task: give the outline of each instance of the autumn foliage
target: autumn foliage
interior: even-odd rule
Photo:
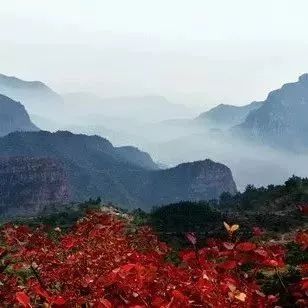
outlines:
[[[43,227],[33,230],[24,226],[5,225],[1,230],[0,249],[1,266],[0,271],[0,293],[1,305],[5,307],[19,306],[24,307],[130,307],[134,308],[151,307],[274,307],[279,304],[278,294],[264,294],[256,278],[261,271],[278,273],[284,270],[286,251],[282,244],[264,242],[257,238],[265,232],[257,227],[253,230],[255,237],[250,241],[238,241],[236,233],[240,226],[225,223],[226,233],[226,240],[209,239],[200,250],[194,233],[187,234],[187,239],[191,244],[191,249],[181,251],[179,265],[169,261],[171,250],[165,243],[161,243],[149,227],[140,227],[136,229],[132,224],[129,217],[123,217],[95,210],[83,218],[67,233],[63,234],[60,228],[49,230]],[[290,292],[299,306],[306,307],[308,303],[306,296],[308,288],[308,280],[302,278],[297,284],[285,286],[286,292]],[[303,249],[307,249],[307,234],[303,230],[296,238]],[[307,265],[303,264],[301,268],[303,278],[307,275]]]

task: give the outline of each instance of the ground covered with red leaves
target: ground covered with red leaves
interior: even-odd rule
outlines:
[[[94,211],[83,218],[66,234],[59,228],[48,230],[44,227],[33,229],[23,226],[6,225],[1,228],[0,249],[0,307],[97,307],[130,307],[134,308],[153,307],[270,307],[279,306],[279,295],[263,293],[256,277],[261,272],[274,272],[278,274],[284,271],[286,250],[284,245],[262,241],[257,238],[264,232],[255,227],[255,236],[251,241],[240,242],[235,235],[240,226],[225,224],[226,232],[226,240],[209,239],[200,250],[196,245],[197,239],[193,233],[185,235],[191,244],[191,249],[179,252],[180,261],[176,263],[170,261],[171,248],[159,241],[149,227],[135,228],[128,219],[109,213]],[[294,299],[294,305],[301,307],[308,307],[307,292],[308,288],[307,265],[302,264],[300,269],[303,276],[294,285],[284,286],[285,292],[289,292]],[[304,251],[308,245],[308,233],[301,230],[296,239]]]

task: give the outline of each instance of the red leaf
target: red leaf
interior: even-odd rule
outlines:
[[[235,246],[235,244],[228,242],[224,242],[223,245],[227,250],[233,250]]]
[[[106,299],[100,299],[100,301],[97,306],[94,307],[101,308],[112,308],[112,305],[110,301]]]
[[[264,261],[263,262],[263,263],[265,266],[276,267],[280,264],[275,260],[273,259],[268,259]]]
[[[33,287],[33,292],[38,295],[42,297],[48,301],[50,301],[50,297],[47,291],[43,289],[40,285],[36,285],[34,286]]]
[[[1,258],[4,253],[5,255],[6,250],[4,248],[0,247],[0,256]]]
[[[73,248],[74,246],[75,248],[76,243],[76,242],[77,241],[72,238],[63,238],[61,242],[64,248],[69,249]]]
[[[151,306],[154,307],[159,308],[164,307],[164,306],[166,303],[163,298],[162,298],[158,296],[156,296],[153,300]]]
[[[178,301],[182,303],[189,303],[189,302],[188,298],[179,291],[177,290],[173,290],[172,292],[172,296]]]
[[[183,262],[184,261],[185,262],[189,262],[191,260],[195,260],[196,258],[196,252],[192,251],[188,251],[184,252],[181,254]]]
[[[30,299],[26,293],[22,292],[17,292],[16,294],[16,298],[19,303],[24,307],[31,307],[30,303]]]
[[[243,242],[238,244],[237,243],[236,249],[243,252],[248,252],[253,250],[256,249],[256,244],[249,242]]]
[[[134,264],[126,264],[122,266],[121,265],[121,270],[125,272],[128,272],[132,270],[132,269],[136,267],[136,265]]]
[[[308,291],[308,279],[302,279],[301,284],[301,288],[306,291],[307,289]]]
[[[67,302],[66,301],[62,296],[54,296],[53,298],[52,296],[51,303],[51,304],[56,305],[62,306],[63,305]]]
[[[255,253],[264,258],[267,258],[268,256],[268,252],[262,248],[257,248],[259,249],[255,249],[254,252]]]
[[[231,270],[235,268],[236,268],[237,264],[237,262],[233,260],[224,262],[218,264],[218,267],[223,269],[226,270]]]

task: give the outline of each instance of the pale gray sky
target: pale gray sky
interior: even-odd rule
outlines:
[[[91,91],[104,96],[158,94],[189,104],[198,103],[211,104],[215,102],[242,104],[257,99],[264,99],[269,90],[279,87],[284,82],[296,80],[299,75],[308,71],[308,17],[308,0],[129,0],[0,0],[0,72],[29,80],[42,80],[59,92],[82,91]]]

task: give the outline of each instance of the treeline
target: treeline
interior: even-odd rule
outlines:
[[[183,236],[186,232],[195,232],[199,238],[216,237],[224,236],[224,228],[222,222],[225,221],[231,224],[235,223],[241,226],[239,234],[243,237],[248,238],[252,236],[252,228],[255,226],[264,229],[270,236],[279,238],[282,233],[286,233],[303,226],[307,224],[307,219],[299,209],[298,206],[308,203],[308,179],[293,176],[282,185],[271,185],[267,187],[256,188],[252,185],[247,186],[244,192],[239,192],[234,195],[226,193],[222,194],[219,200],[214,200],[206,202],[182,202],[154,208],[150,214],[141,213],[141,211],[136,211],[136,220],[140,223],[143,219],[145,223],[150,224],[163,239],[176,245],[181,245],[185,243]]]
[[[269,210],[276,211],[294,210],[294,204],[301,203],[308,203],[308,178],[301,178],[296,176],[292,176],[282,185],[271,185],[264,187],[257,188],[251,184],[247,186],[244,192],[239,192],[234,195],[227,193],[223,193],[218,201],[213,201],[211,204],[218,205],[221,210],[250,211],[248,210],[257,211]]]
[[[269,232],[278,233],[285,233],[304,225],[308,222],[303,214],[298,210],[297,206],[303,204],[308,203],[308,179],[293,176],[282,185],[270,185],[266,187],[257,188],[252,185],[248,185],[244,192],[239,192],[235,195],[231,195],[227,193],[222,194],[219,200],[192,202],[183,201],[175,204],[163,205],[159,207],[153,208],[151,212],[147,213],[140,209],[132,211],[135,225],[150,224],[161,237],[168,242],[173,241],[177,244],[183,241],[183,235],[187,232],[194,232],[201,237],[219,236],[225,234],[222,222],[236,223],[241,225],[241,235],[245,237],[251,236],[251,230],[254,225],[265,229]],[[72,225],[90,209],[101,207],[101,198],[95,198],[79,204],[71,204],[58,208],[50,209],[39,217],[27,218],[26,223],[35,226],[41,224],[53,226],[59,226],[65,229]],[[127,213],[127,211],[117,208],[111,204],[107,205],[118,210]],[[21,224],[26,220],[20,220]]]

